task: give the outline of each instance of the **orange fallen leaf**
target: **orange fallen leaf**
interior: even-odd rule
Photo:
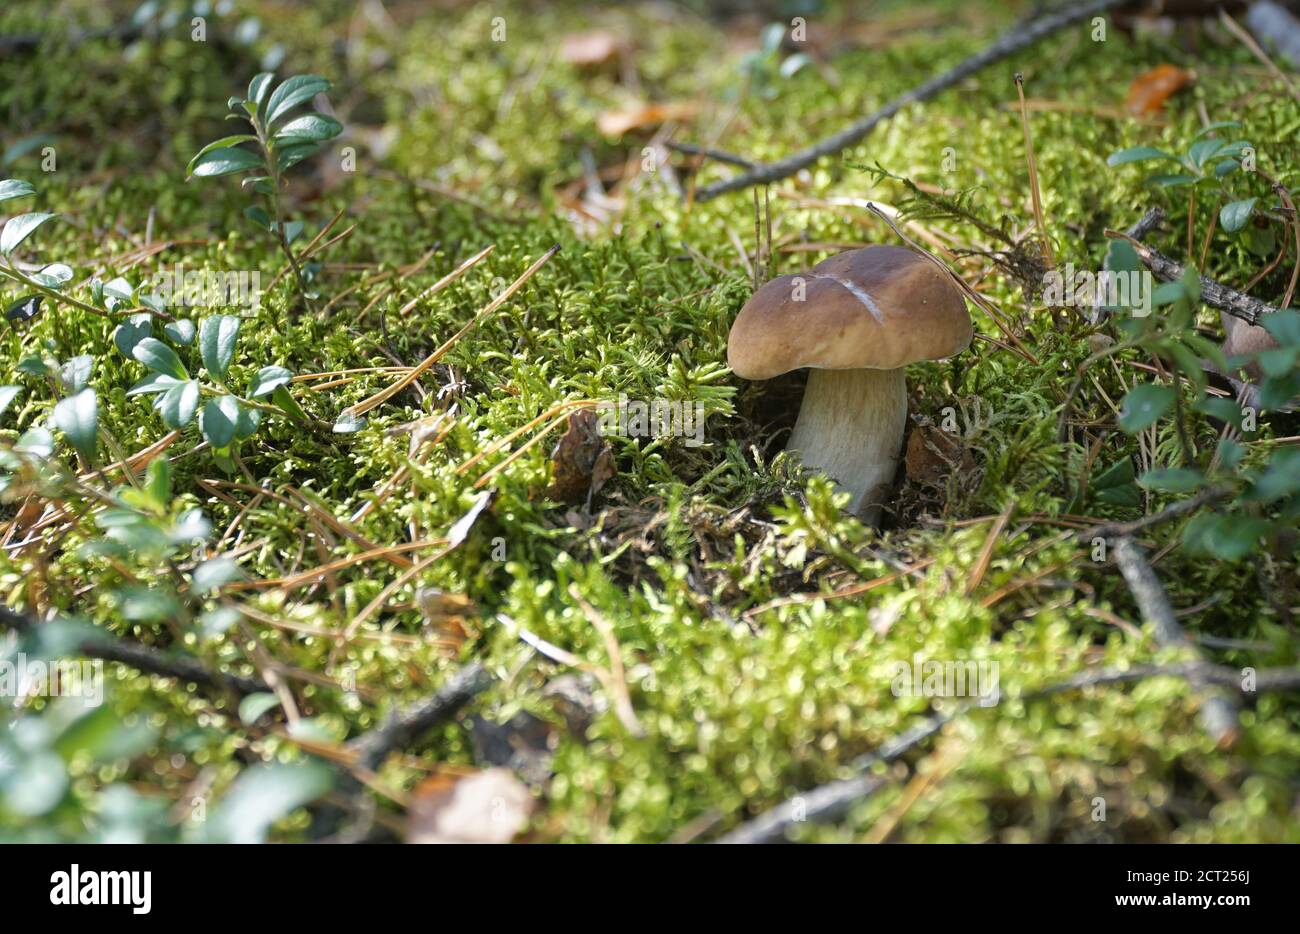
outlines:
[[[671,120],[688,120],[694,117],[699,109],[698,105],[690,102],[645,104],[616,110],[605,111],[597,117],[597,128],[604,136],[615,137],[621,136],[633,130],[654,127]]]
[[[1166,63],[1157,66],[1137,76],[1130,85],[1125,107],[1132,116],[1144,116],[1160,112],[1168,98],[1183,88],[1195,82],[1196,78],[1195,73]]]

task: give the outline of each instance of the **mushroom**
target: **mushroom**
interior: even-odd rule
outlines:
[[[848,508],[867,522],[877,523],[884,496],[894,477],[906,423],[907,401],[904,369],[909,363],[948,357],[965,350],[972,338],[972,327],[962,291],[933,261],[909,249],[892,246],[872,246],[831,256],[804,274],[779,276],[762,286],[742,308],[729,333],[728,364],[741,378],[763,380],[803,367],[811,369],[798,418],[786,448],[800,452],[804,466],[824,472],[851,496]]]

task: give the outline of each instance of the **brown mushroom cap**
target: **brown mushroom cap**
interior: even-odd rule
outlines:
[[[745,379],[767,379],[801,367],[828,369],[895,369],[918,361],[944,358],[965,350],[972,338],[972,327],[963,294],[956,284],[927,258],[903,247],[878,245],[842,253],[824,260],[806,273],[782,276],[765,283],[745,304],[729,331],[728,363],[735,373]]]

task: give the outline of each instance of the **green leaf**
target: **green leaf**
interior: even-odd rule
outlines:
[[[41,294],[33,294],[23,296],[8,306],[5,312],[5,319],[12,323],[24,322],[32,320],[40,312],[44,299]]]
[[[1220,210],[1219,221],[1222,228],[1228,232],[1235,232],[1243,228],[1249,220],[1258,199],[1253,197],[1246,199],[1232,202],[1223,206]]]
[[[1149,177],[1146,181],[1149,184],[1159,187],[1180,187],[1195,183],[1197,180],[1196,176],[1185,174],[1163,174]]]
[[[0,235],[0,254],[8,255],[34,231],[48,221],[59,216],[53,213],[38,212],[15,216],[6,223]]]
[[[337,417],[332,429],[335,434],[347,434],[357,432],[365,423],[364,417],[357,415],[349,410],[344,409]]]
[[[281,128],[274,138],[277,146],[303,140],[318,142],[330,139],[341,134],[343,127],[336,119],[319,113],[308,113],[291,120]]]
[[[205,594],[242,578],[243,574],[239,566],[234,559],[227,557],[218,557],[206,561],[198,565],[193,572],[191,583],[191,592]]]
[[[189,175],[197,177],[214,177],[227,175],[262,166],[262,159],[247,150],[235,148],[219,148],[205,153],[197,157],[191,165]]]
[[[1184,544],[1192,551],[1231,561],[1238,560],[1251,552],[1268,527],[1268,522],[1245,516],[1224,516],[1216,514],[1203,514],[1195,517],[1189,522],[1183,533]]]
[[[1139,384],[1129,391],[1123,401],[1119,418],[1119,427],[1128,434],[1134,434],[1150,426],[1171,408],[1175,398],[1174,391],[1171,387],[1152,384]]]
[[[1094,495],[1103,502],[1123,506],[1137,506],[1140,502],[1140,496],[1134,481],[1134,468],[1131,460],[1126,458],[1111,466],[1094,478],[1091,485]]]
[[[247,93],[247,100],[253,103],[257,106],[259,113],[264,114],[264,104],[274,79],[273,73],[264,72],[256,75],[249,83]]]
[[[1233,399],[1221,397],[1208,396],[1195,404],[1194,408],[1221,421],[1239,429],[1241,425],[1243,416],[1242,409]]]
[[[1297,359],[1300,355],[1300,347],[1294,346],[1285,346],[1268,349],[1258,352],[1257,359],[1261,369],[1268,377],[1286,377],[1295,367]]]
[[[188,373],[177,354],[167,345],[153,337],[144,337],[138,341],[132,349],[133,358],[158,373],[169,375],[177,379],[188,379]]]
[[[98,401],[94,389],[86,388],[74,395],[61,400],[56,404],[49,420],[51,426],[63,432],[68,440],[87,462],[93,462],[96,447],[98,422]]]
[[[163,393],[155,403],[164,423],[169,429],[178,430],[186,426],[193,419],[200,397],[200,383],[196,380],[186,380],[172,386]]]
[[[208,401],[204,406],[199,417],[200,429],[205,439],[215,448],[225,448],[235,439],[237,428],[242,412],[242,408],[234,396],[225,395]]]
[[[1204,483],[1205,478],[1199,471],[1185,468],[1158,468],[1145,472],[1137,481],[1138,485],[1146,489],[1167,492],[1180,493],[1195,490]]]
[[[70,783],[64,761],[57,753],[47,750],[38,750],[22,757],[0,786],[3,790],[3,801],[6,809],[21,817],[38,817],[51,811],[63,800]]]
[[[145,489],[151,500],[160,511],[164,510],[170,504],[172,488],[172,468],[169,459],[165,457],[156,457],[149,465],[146,472]]]
[[[1139,256],[1131,243],[1124,240],[1116,239],[1110,241],[1105,262],[1105,269],[1114,272],[1141,272],[1144,268]]]
[[[195,169],[198,163],[208,154],[218,150],[228,149],[248,155],[253,155],[246,151],[232,148],[244,142],[257,142],[257,137],[250,134],[234,134],[216,140],[203,147],[190,161],[187,167],[187,177],[195,175]],[[228,174],[220,172],[199,173],[202,174]]]
[[[180,319],[163,324],[164,333],[172,340],[182,345],[188,345],[192,343],[196,334],[196,328],[193,321],[189,319]]]
[[[238,711],[241,722],[246,725],[252,725],[261,717],[280,705],[277,695],[267,692],[258,692],[246,696],[239,702]]]
[[[0,202],[12,199],[34,195],[35,191],[34,187],[28,182],[16,179],[5,179],[0,181]]]
[[[165,392],[182,381],[172,376],[158,373],[151,373],[132,386],[126,393],[127,397],[144,394],[149,394]]]
[[[73,270],[65,264],[59,263],[53,263],[46,266],[38,272],[31,275],[31,279],[41,285],[57,291],[61,290],[73,276]]]
[[[17,396],[21,394],[22,387],[14,385],[5,385],[0,387],[0,414],[7,410]]]
[[[1287,447],[1274,452],[1267,468],[1255,481],[1249,497],[1252,501],[1271,502],[1300,491],[1300,447]]]
[[[295,165],[319,151],[319,143],[307,143],[287,145],[279,149],[276,154],[276,164],[278,169],[282,171]]]
[[[14,444],[14,450],[43,458],[47,458],[53,453],[54,445],[53,435],[43,427],[38,426],[30,429],[22,434]]]
[[[274,822],[329,791],[333,787],[334,773],[329,766],[313,761],[295,764],[277,763],[250,766],[241,773],[225,797],[212,811],[199,832],[203,840],[216,843],[261,843]]]
[[[1107,165],[1113,167],[1125,164],[1144,161],[1159,160],[1178,161],[1177,157],[1163,151],[1150,147],[1141,146],[1114,152],[1107,159]]]
[[[1259,324],[1267,330],[1279,344],[1289,346],[1300,346],[1300,313],[1292,309],[1284,309],[1264,316],[1259,319]]]
[[[1212,158],[1220,153],[1228,147],[1228,143],[1218,139],[1202,139],[1194,143],[1188,150],[1188,158],[1197,168],[1202,167]]]
[[[306,414],[291,394],[287,385],[283,385],[276,388],[272,394],[271,399],[272,403],[290,416],[302,422],[310,421]]]
[[[329,90],[330,82],[322,77],[310,74],[290,77],[277,87],[267,102],[265,110],[265,121],[268,127],[272,127],[295,107],[318,94]]]
[[[87,386],[93,372],[94,358],[90,355],[80,355],[67,361],[60,367],[59,378],[65,389],[69,393],[78,393]]]
[[[1191,138],[1197,140],[1212,132],[1222,129],[1239,127],[1241,124],[1237,121],[1219,121],[1210,124],[1202,129]]]
[[[284,367],[276,366],[266,366],[259,370],[250,382],[247,394],[249,398],[257,398],[274,392],[277,388],[290,382],[292,378],[292,373]]]
[[[1263,408],[1273,410],[1281,409],[1287,406],[1300,392],[1300,370],[1284,376],[1266,378],[1261,385],[1260,398],[1260,403]]]
[[[263,229],[269,231],[274,230],[274,223],[266,210],[259,206],[254,206],[244,209],[244,215]]]
[[[200,325],[199,334],[199,348],[204,366],[217,380],[224,381],[234,356],[242,320],[236,316],[224,315],[216,315],[205,319]]]
[[[1245,446],[1231,439],[1224,439],[1218,446],[1219,461],[1227,470],[1233,470],[1242,460],[1247,452]]]

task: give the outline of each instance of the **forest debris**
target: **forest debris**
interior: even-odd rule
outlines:
[[[1180,90],[1194,83],[1196,79],[1196,73],[1167,63],[1163,63],[1138,75],[1130,84],[1125,105],[1128,112],[1135,117],[1143,117],[1161,112],[1167,100]]]
[[[526,783],[538,787],[544,786],[551,776],[550,764],[559,740],[558,732],[552,724],[526,711],[520,711],[502,724],[484,717],[470,718],[470,732],[475,752],[475,761],[505,768],[517,773]]]
[[[1203,665],[1204,659],[1178,623],[1163,587],[1139,546],[1127,534],[1113,538],[1114,559],[1139,608],[1144,621],[1151,624],[1156,641],[1162,647],[1182,647],[1195,663]],[[1207,680],[1194,672],[1187,677],[1191,685],[1205,696],[1199,715],[1203,727],[1219,749],[1231,749],[1237,742],[1241,733],[1236,703],[1225,692],[1210,688]]]
[[[568,429],[552,453],[552,484],[547,493],[566,502],[581,502],[585,498],[589,505],[591,499],[616,472],[611,448],[600,434],[598,417],[593,409],[584,408],[569,414]]]
[[[561,43],[559,55],[560,59],[569,64],[581,67],[591,67],[601,65],[617,58],[627,51],[628,46],[620,36],[605,30],[593,30],[588,32],[575,33],[564,36]]]
[[[908,439],[905,456],[905,470],[907,478],[911,481],[924,486],[943,488],[952,475],[966,475],[975,470],[975,463],[971,454],[958,437],[935,426],[922,424],[914,427]]]
[[[507,768],[491,768],[466,777],[436,776],[425,781],[417,790],[409,815],[407,842],[430,844],[469,843],[501,844],[510,842],[526,825],[534,806],[534,801],[526,786]]]
[[[678,102],[674,103],[646,103],[620,109],[604,111],[597,118],[597,127],[601,134],[608,137],[619,137],[631,131],[653,127],[671,121],[689,121],[699,112],[699,105],[692,102]]]
[[[440,690],[433,695],[390,713],[378,727],[348,743],[348,747],[356,754],[358,765],[373,772],[392,751],[404,748],[432,728],[450,719],[492,682],[492,678],[479,663],[473,662],[463,667],[448,679]]]

